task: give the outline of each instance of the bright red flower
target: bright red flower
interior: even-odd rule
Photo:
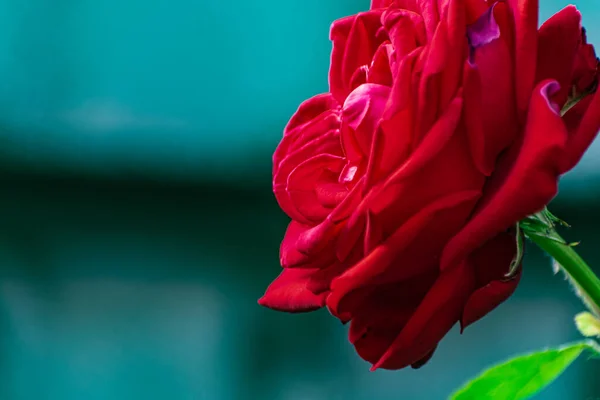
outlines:
[[[349,336],[359,355],[379,368],[421,367],[430,357],[441,339],[457,321],[464,327],[484,316],[513,293],[520,278],[520,268],[511,276],[507,276],[516,254],[516,223],[545,207],[556,194],[558,177],[576,165],[600,128],[600,95],[589,95],[561,117],[561,109],[596,89],[598,63],[592,46],[586,43],[580,23],[581,16],[573,5],[562,10],[537,29],[538,2],[534,0],[373,0],[371,10],[336,21],[331,30],[333,45],[330,73],[330,91],[304,102],[285,129],[284,136],[273,157],[273,189],[281,208],[292,218],[279,252],[283,271],[259,302],[276,310],[296,312],[311,311],[325,306],[343,322],[351,321]]]

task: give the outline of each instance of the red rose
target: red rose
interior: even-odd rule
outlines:
[[[572,5],[562,10],[537,29],[538,2],[534,0],[374,0],[370,11],[336,21],[331,30],[333,45],[330,73],[330,92],[315,97],[302,104],[285,129],[284,136],[273,157],[273,188],[280,206],[292,219],[281,246],[280,260],[284,269],[258,303],[273,309],[294,312],[310,311],[326,306],[332,314],[345,322],[351,321],[349,336],[359,355],[379,368],[393,369],[422,366],[432,355],[437,344],[457,321],[463,328],[485,315],[512,294],[520,278],[520,264],[509,277],[511,263],[520,263],[516,258],[516,223],[544,208],[557,192],[557,178],[576,164],[600,128],[600,96],[589,95],[561,117],[561,110],[579,94],[595,90],[597,60],[592,47],[583,38],[579,12]]]

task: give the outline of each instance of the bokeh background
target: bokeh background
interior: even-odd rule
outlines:
[[[368,0],[145,1],[137,0],[7,0],[0,3],[0,398],[8,400],[183,399],[275,399],[280,400],[441,399],[483,367],[515,354],[579,339],[571,318],[583,308],[561,276],[553,276],[548,258],[529,247],[524,280],[513,298],[461,336],[456,329],[443,341],[434,359],[424,369],[371,373],[347,341],[345,328],[324,312],[293,316],[262,309],[255,301],[279,271],[278,247],[287,222],[271,194],[270,158],[288,118],[303,99],[326,90],[329,52],[328,29],[332,20],[368,8]],[[577,169],[564,178],[552,210],[573,225],[567,238],[582,241],[579,250],[593,265],[600,265],[598,249],[600,218],[600,146],[598,142]],[[599,363],[580,361],[538,398],[546,400],[600,398]],[[600,43],[600,5],[594,0],[578,0],[592,42]],[[541,0],[542,20],[568,3],[562,0]]]

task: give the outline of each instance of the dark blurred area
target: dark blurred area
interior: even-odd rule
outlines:
[[[369,365],[360,359],[346,339],[346,328],[323,311],[304,315],[288,315],[263,309],[255,303],[271,280],[279,273],[278,250],[287,222],[271,194],[270,158],[286,122],[302,100],[327,89],[328,29],[332,20],[368,8],[368,0],[219,2],[131,2],[15,1],[0,3],[0,94],[0,277],[0,400],[129,399],[279,399],[283,400],[360,399],[442,399],[484,367],[513,355],[579,339],[572,317],[584,308],[562,276],[552,274],[550,259],[529,245],[523,281],[514,297],[461,336],[456,329],[442,342],[433,360],[421,370],[369,372]],[[561,193],[550,209],[574,227],[564,233],[569,240],[582,242],[577,250],[594,266],[599,266],[600,186],[600,146],[596,143],[577,169],[563,180]],[[596,364],[580,361],[537,398],[550,400],[600,397],[600,387],[594,380],[600,371]],[[586,22],[600,18],[600,7],[591,1],[579,1]],[[542,17],[547,17],[568,3],[556,0],[543,2]],[[600,43],[600,28],[589,26],[590,41]]]

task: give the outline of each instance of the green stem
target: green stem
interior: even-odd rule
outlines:
[[[553,227],[549,227],[543,235],[538,232],[525,231],[526,236],[556,260],[580,290],[587,300],[591,302],[595,311],[600,310],[600,280],[582,258],[577,254],[572,245],[568,244],[556,231]]]

